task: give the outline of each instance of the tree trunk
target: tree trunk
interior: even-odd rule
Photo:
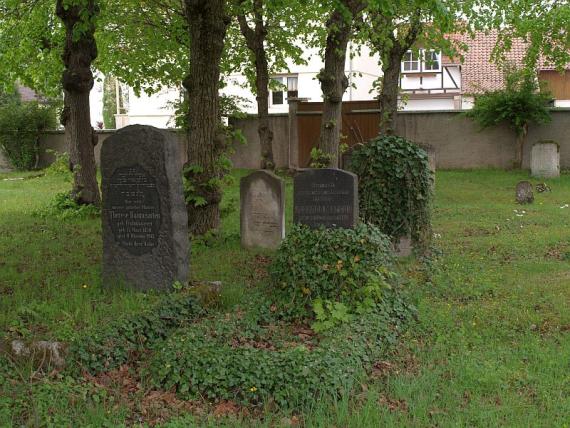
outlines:
[[[514,165],[516,169],[522,169],[523,157],[524,146],[526,141],[526,139],[528,132],[528,124],[524,124],[521,131],[517,135],[517,144],[515,158],[515,165]]]
[[[267,36],[267,32],[263,20],[263,0],[255,0],[253,1],[255,27],[252,29],[248,24],[244,13],[238,14],[238,21],[240,26],[240,30],[246,41],[248,49],[254,54],[254,58],[256,71],[256,98],[258,110],[258,132],[260,140],[261,152],[261,168],[273,170],[275,166],[272,147],[273,135],[269,122],[269,70],[267,56],[264,44]]]
[[[258,115],[259,120],[258,131],[261,148],[261,168],[271,170],[275,169],[272,144],[273,140],[273,132],[270,126],[269,119],[269,75],[267,61],[265,51],[261,48],[260,53],[256,53],[256,80]]]
[[[330,157],[329,166],[336,169],[339,164],[339,154],[340,132],[342,128],[342,99],[350,81],[345,74],[346,53],[352,30],[352,24],[355,17],[365,8],[365,2],[360,0],[340,0],[352,15],[347,19],[345,12],[339,9],[334,10],[327,23],[327,36],[325,50],[325,65],[318,76],[320,82],[324,100],[319,146],[320,150]]]
[[[89,93],[93,86],[94,82],[91,65],[97,56],[97,49],[94,37],[95,26],[93,21],[99,11],[94,0],[88,0],[84,6],[63,6],[63,0],[57,0],[56,14],[62,21],[66,30],[66,38],[63,56],[63,62],[65,67],[62,77],[62,84],[64,91],[64,108],[61,118],[61,122],[65,127],[65,136],[70,158],[70,167],[73,173],[74,181],[72,192],[72,196],[79,204],[100,204],[100,196],[96,173],[96,166],[94,154],[94,146],[98,143],[90,121],[90,114]],[[76,25],[81,25],[84,30],[77,32]],[[83,21],[88,18],[88,22]]]
[[[402,58],[400,47],[395,44],[390,51],[389,56],[389,61],[384,65],[383,70],[384,74],[383,76],[381,92],[379,98],[380,118],[380,135],[394,135],[395,131],[395,120],[398,108],[399,84],[401,62]]]
[[[188,204],[188,218],[190,234],[201,235],[212,229],[218,228],[220,219],[219,212],[219,205],[222,195],[219,181],[221,177],[217,161],[225,146],[225,133],[222,128],[219,110],[219,93],[220,65],[226,31],[229,21],[225,13],[224,0],[185,0],[185,14],[190,34],[190,71],[183,84],[188,94],[189,107],[188,118],[188,163],[185,168],[185,176],[194,188],[191,190],[194,200]]]

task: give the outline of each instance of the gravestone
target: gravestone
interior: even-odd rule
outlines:
[[[179,159],[179,145],[174,137],[165,132],[150,126],[133,125],[123,128],[103,142],[101,153],[101,163],[103,206],[102,218],[103,240],[103,285],[123,284],[140,290],[157,289],[168,290],[175,281],[187,282],[189,266],[189,248],[187,214],[183,193],[182,174]]]
[[[517,203],[522,204],[528,204],[533,203],[534,199],[533,192],[533,188],[531,183],[527,181],[522,181],[517,184],[516,189],[516,199]]]
[[[241,179],[240,184],[240,221],[241,243],[244,248],[263,248],[274,249],[278,248],[285,236],[285,186],[283,180],[272,173],[264,170],[259,170]]]
[[[358,205],[358,177],[353,173],[337,169],[307,169],[299,173],[294,180],[294,223],[305,224],[312,228],[323,226],[327,228],[353,228],[357,225],[359,212]]]
[[[559,145],[553,141],[542,141],[533,145],[531,152],[531,174],[533,177],[546,178],[560,178],[560,154]]]
[[[13,172],[14,170],[13,166],[12,166],[10,161],[1,148],[0,149],[0,173],[4,173]]]

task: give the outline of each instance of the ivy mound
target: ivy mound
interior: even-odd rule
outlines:
[[[376,225],[396,242],[402,237],[410,236],[415,247],[421,251],[428,248],[431,237],[431,219],[433,176],[429,166],[427,153],[421,148],[406,139],[396,136],[379,137],[355,148],[351,158],[351,170],[359,176],[360,214],[364,221]]]
[[[396,293],[391,291],[387,297],[371,311],[319,336],[303,325],[283,323],[270,316],[272,306],[257,306],[245,312],[239,310],[231,314],[222,315],[177,332],[156,349],[145,377],[151,379],[154,387],[175,391],[185,399],[205,398],[212,401],[230,400],[243,405],[260,405],[273,403],[281,408],[302,408],[324,394],[332,395],[348,393],[360,383],[368,368],[395,344],[413,314],[413,309]]]
[[[383,292],[390,288],[395,276],[391,271],[393,257],[389,238],[373,225],[361,224],[354,229],[321,229],[313,230],[303,225],[295,225],[278,251],[270,268],[277,309],[286,318],[316,318],[315,328],[320,331],[331,327],[338,323],[349,320],[355,314],[363,313],[373,308],[382,298]]]

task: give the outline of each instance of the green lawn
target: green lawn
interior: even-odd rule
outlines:
[[[338,427],[421,426],[570,426],[570,207],[570,182],[570,175],[549,183],[553,192],[536,195],[535,204],[523,207],[514,204],[514,187],[519,180],[528,178],[526,173],[488,171],[438,172],[434,230],[440,257],[433,263],[431,282],[418,284],[408,291],[419,308],[419,321],[390,360],[383,361],[360,395],[335,403],[323,400],[299,419],[307,426]],[[22,174],[0,175],[0,330],[29,337],[68,340],[93,326],[104,325],[121,314],[138,311],[153,302],[157,297],[126,291],[103,291],[100,286],[101,239],[99,218],[66,221],[33,215],[47,205],[54,195],[70,186],[60,176],[12,180]],[[263,284],[263,264],[258,254],[239,248],[239,191],[237,181],[226,190],[222,236],[194,243],[191,262],[194,279],[221,280],[224,284],[224,302],[228,307],[246,297],[249,285]],[[74,412],[39,388],[30,399],[39,403],[52,399],[51,412],[62,412],[62,421],[99,426],[113,426],[128,418],[124,410],[109,402],[81,407]],[[242,426],[271,425],[285,416],[267,414],[263,421],[241,421]],[[411,278],[421,276],[414,262],[401,266]],[[50,381],[53,389],[70,393],[62,379]],[[169,426],[189,426],[191,416],[172,421]],[[290,223],[291,187],[288,182],[288,214]],[[226,427],[241,424],[237,420],[226,422]],[[245,173],[238,170],[236,179]]]

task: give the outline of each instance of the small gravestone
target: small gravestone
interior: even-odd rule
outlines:
[[[8,158],[3,151],[1,147],[0,150],[0,173],[6,173],[14,171],[14,169],[10,162]]]
[[[560,178],[560,149],[558,144],[553,141],[543,141],[533,145],[531,152],[531,174],[533,177],[546,178]]]
[[[285,186],[283,180],[272,173],[264,170],[259,170],[241,179],[240,184],[240,226],[242,246],[246,248],[263,248],[274,249],[278,248],[285,236],[285,199]]]
[[[157,289],[169,289],[175,281],[187,282],[189,266],[189,247],[187,215],[183,194],[182,175],[179,159],[179,144],[171,135],[154,127],[134,125],[122,129],[103,142],[101,153],[103,208],[102,218],[103,238],[103,281],[104,285],[123,284],[140,290]]]
[[[358,207],[358,179],[355,174],[337,169],[307,169],[298,174],[294,180],[294,223],[305,224],[312,228],[317,228],[323,226],[327,228],[353,228],[357,225],[359,212]]]
[[[516,189],[516,199],[517,203],[522,204],[528,204],[533,203],[534,199],[533,192],[533,188],[531,183],[527,181],[522,181],[517,184]]]

